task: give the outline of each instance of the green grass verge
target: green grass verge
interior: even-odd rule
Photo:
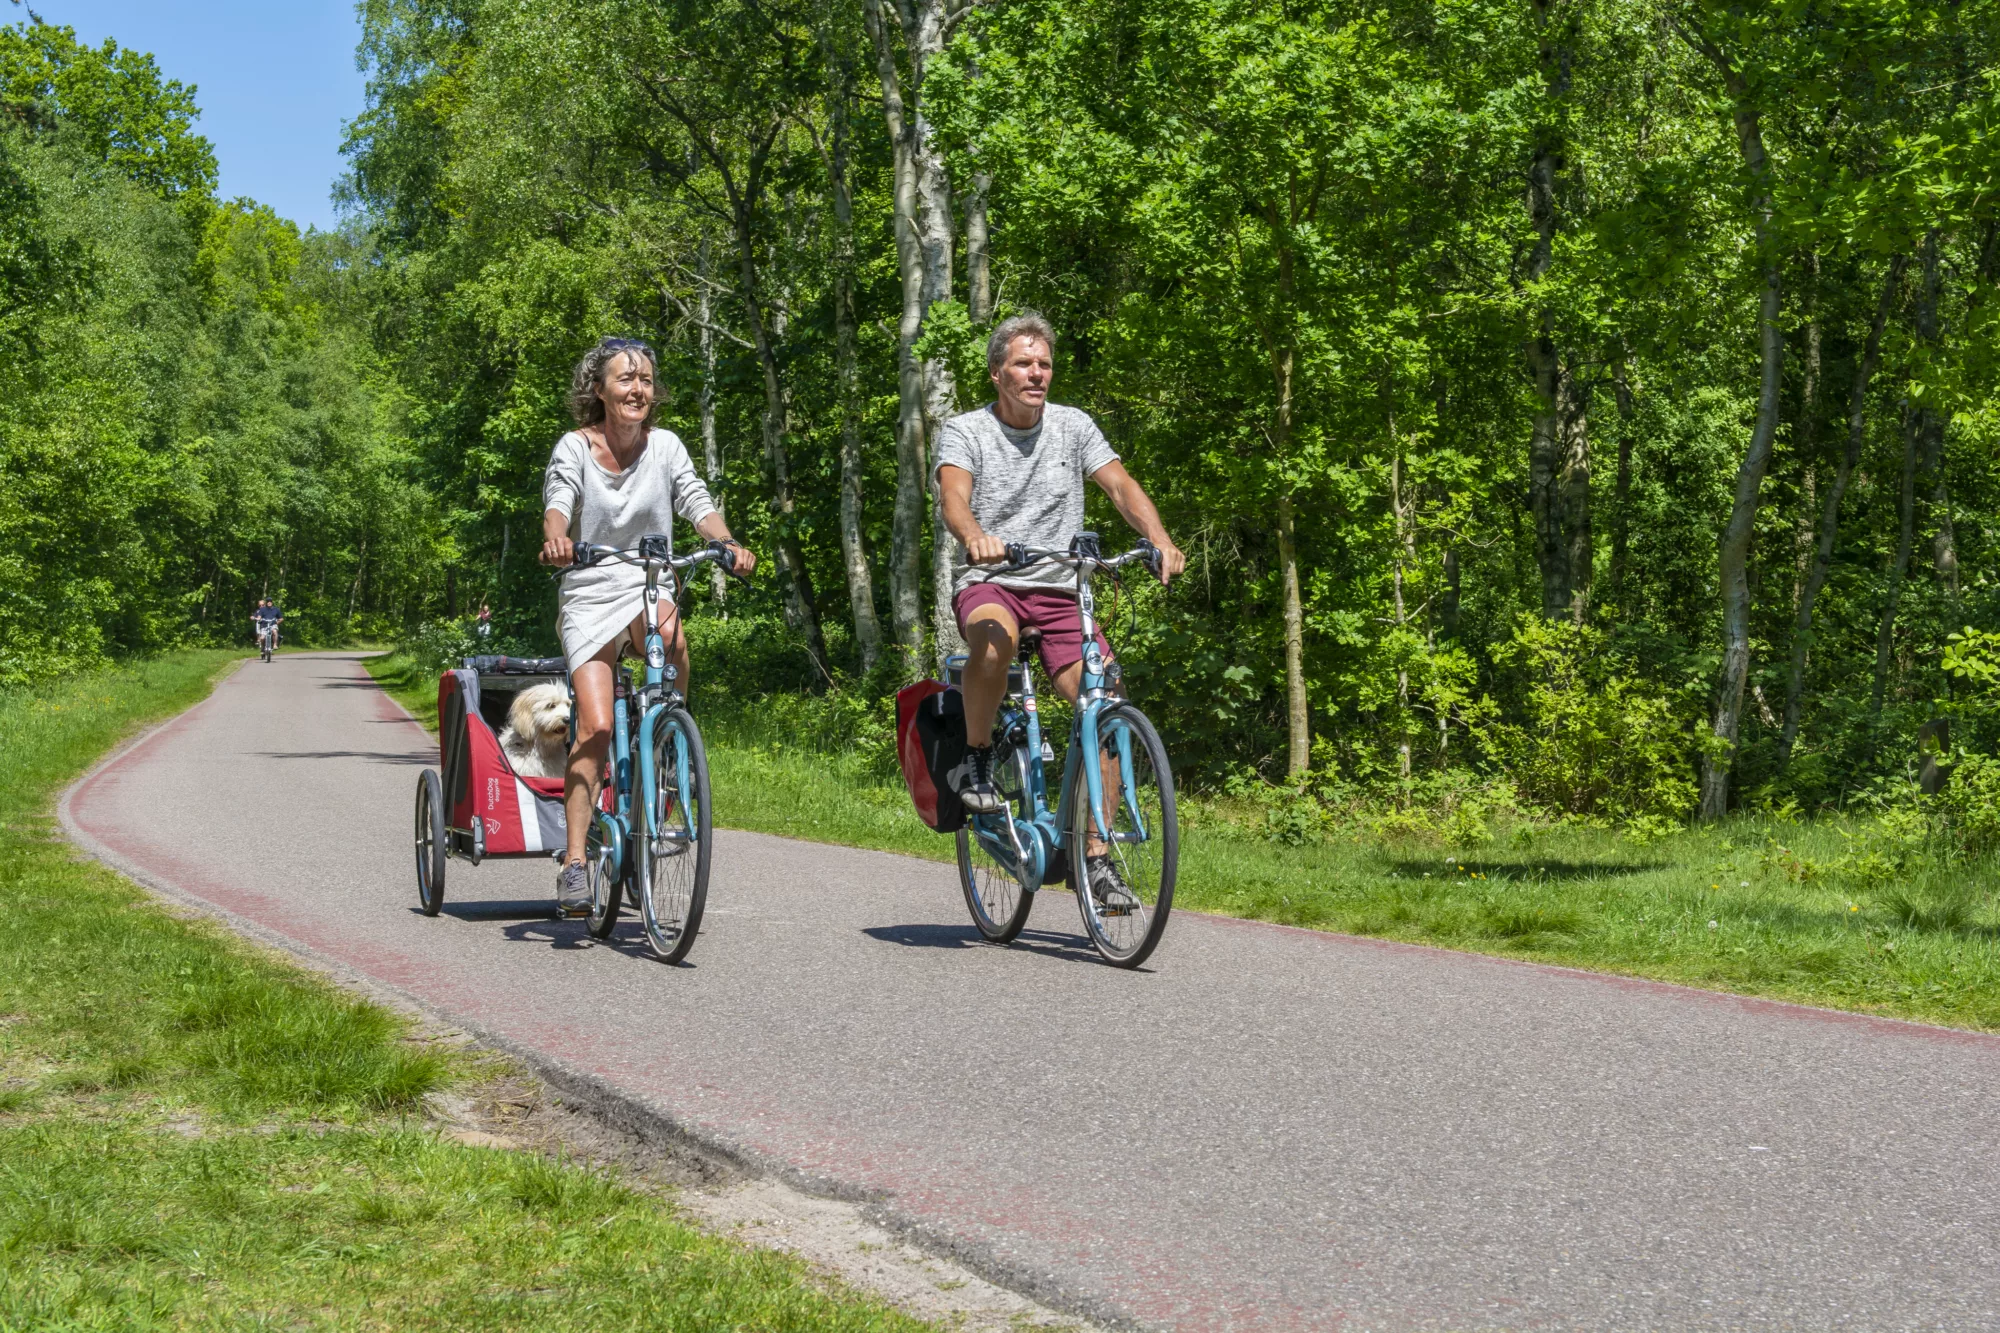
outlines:
[[[1176,904],[1189,909],[1482,952],[1962,1027],[2000,1031],[2000,880],[1992,863],[1938,864],[1916,856],[1898,871],[1881,825],[1869,820],[1823,820],[1804,824],[1747,819],[1683,831],[1646,845],[1604,829],[1521,827],[1481,846],[1454,849],[1435,839],[1354,832],[1293,847],[1264,835],[1262,813],[1239,804],[1182,797],[1183,859]],[[953,843],[920,825],[897,779],[857,754],[805,752],[745,708],[714,718],[699,712],[709,743],[717,812],[731,826],[949,861]],[[424,687],[390,660],[379,676],[414,708]],[[1037,910],[1070,918],[1070,903],[1054,899]]]
[[[29,691],[0,692],[0,1329],[445,1328],[889,1329],[921,1327],[891,1310],[830,1287],[801,1265],[684,1227],[667,1203],[581,1166],[441,1141],[412,1113],[428,1090],[480,1075],[471,1063],[408,1040],[403,1020],[210,925],[172,916],[111,871],[76,856],[53,830],[51,796],[132,729],[198,701],[235,654],[196,651]]]

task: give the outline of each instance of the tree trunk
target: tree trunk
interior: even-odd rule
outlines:
[[[821,40],[829,75],[827,168],[834,215],[833,296],[840,433],[840,526],[841,546],[860,668],[864,674],[872,672],[880,657],[881,631],[875,607],[871,567],[864,539],[864,468],[860,436],[860,416],[852,197],[849,173],[850,137],[848,102],[854,80],[851,60],[839,46],[832,20],[823,26]]]
[[[1866,399],[1872,377],[1878,367],[1882,338],[1906,262],[1902,255],[1891,260],[1850,392],[1847,441],[1824,501],[1817,542],[1809,572],[1798,599],[1780,751],[1780,768],[1789,763],[1801,724],[1805,672],[1811,647],[1816,600],[1825,585],[1837,539],[1839,508],[1865,442]]]
[[[913,346],[933,305],[952,298],[955,236],[949,182],[942,154],[924,107],[923,86],[928,62],[942,51],[953,27],[969,6],[948,10],[945,0],[898,0],[895,11],[910,63],[909,89],[905,94],[880,0],[864,0],[864,9],[883,79],[885,115],[890,113],[890,134],[902,148],[915,198],[906,221],[915,244],[920,327],[907,341]],[[935,484],[925,477],[932,493],[933,535],[933,630],[940,667],[944,656],[962,647],[951,606],[950,569],[953,542],[939,514]],[[926,439],[935,440],[944,423],[958,410],[953,374],[946,358],[936,357],[920,362],[923,428]],[[906,308],[909,302],[910,265],[903,265]]]
[[[1586,619],[1592,578],[1594,550],[1591,517],[1590,463],[1588,445],[1588,390],[1572,376],[1567,376],[1562,419],[1562,464],[1560,476],[1561,519],[1566,543],[1564,562],[1569,593],[1568,614],[1579,625]]]
[[[990,172],[975,170],[972,174],[972,185],[964,201],[969,318],[975,326],[985,325],[992,317],[990,234],[987,202],[992,178]]]
[[[1871,711],[1879,715],[1884,701],[1887,680],[1892,666],[1894,625],[1914,543],[1916,478],[1922,428],[1922,410],[1906,403],[1904,414],[1904,450],[1899,497],[1899,531],[1898,542],[1888,574],[1888,588],[1878,633],[1878,652],[1871,696]]]
[[[1610,580],[1612,595],[1621,607],[1629,608],[1626,583],[1629,545],[1629,508],[1632,471],[1632,437],[1636,412],[1626,366],[1626,355],[1622,348],[1613,362],[1612,371],[1615,403],[1620,423],[1617,466],[1615,477]]]
[[[1440,601],[1440,629],[1443,637],[1448,640],[1456,640],[1459,632],[1461,612],[1461,585],[1460,564],[1455,547],[1446,546],[1442,558],[1444,585]]]
[[[773,532],[787,622],[801,636],[817,662],[824,664],[826,655],[813,586],[796,529],[796,498],[791,478],[788,448],[789,401],[777,361],[774,332],[764,307],[755,261],[754,241],[746,198],[737,206],[736,235],[745,312],[759,364],[765,397],[762,428],[765,463],[771,489]]]
[[[904,655],[907,676],[921,673],[925,634],[921,572],[925,500],[928,488],[922,370],[914,351],[925,311],[922,262],[917,233],[917,181],[899,68],[879,0],[863,0],[863,16],[874,47],[893,162],[893,218],[902,296],[898,333],[898,367],[897,488],[892,520],[890,576],[892,630],[898,650]]]
[[[699,424],[708,487],[719,514],[726,520],[723,468],[717,431],[716,410],[716,359],[710,286],[710,243],[704,239],[699,251],[699,349],[702,362],[702,381],[698,396]],[[712,592],[717,613],[727,619],[727,576],[719,565],[711,565]]]
[[[1936,526],[1933,542],[1934,569],[1951,598],[1958,596],[1958,565],[1943,450],[1951,415],[1950,411],[1926,406],[1919,409],[1919,423],[1922,475],[1930,484],[1931,517]],[[1925,352],[1936,355],[1941,338],[1939,307],[1941,283],[1940,256],[1940,233],[1934,228],[1927,233],[1921,252],[1922,279],[1915,311],[1918,336]]]
[[[1590,552],[1587,428],[1581,393],[1555,339],[1556,311],[1544,301],[1534,331],[1524,344],[1524,357],[1537,400],[1529,449],[1529,495],[1535,530],[1535,551],[1542,584],[1544,616],[1553,620],[1567,614],[1581,620],[1587,588]],[[1537,129],[1527,180],[1526,206],[1536,239],[1526,264],[1525,283],[1532,291],[1548,277],[1559,220],[1554,184],[1566,161],[1561,112],[1571,87],[1571,55],[1564,33],[1552,30],[1553,0],[1529,0],[1538,40],[1538,59],[1549,109],[1549,123]]]
[[[1701,779],[1701,816],[1715,820],[1726,814],[1749,666],[1751,605],[1749,563],[1762,482],[1768,467],[1779,418],[1784,356],[1782,317],[1782,268],[1772,227],[1772,190],[1759,113],[1750,106],[1743,79],[1715,47],[1702,43],[1720,70],[1735,104],[1734,117],[1741,152],[1752,184],[1752,207],[1759,255],[1764,270],[1758,320],[1761,368],[1759,396],[1751,440],[1739,468],[1732,510],[1720,540],[1718,569],[1723,618],[1723,660],[1715,699],[1713,734],[1721,744],[1719,754],[1704,761]]]
[[[1310,770],[1310,731],[1307,694],[1303,668],[1303,613],[1295,538],[1294,498],[1288,492],[1277,500],[1277,528],[1282,595],[1287,693],[1288,777],[1301,781]]]

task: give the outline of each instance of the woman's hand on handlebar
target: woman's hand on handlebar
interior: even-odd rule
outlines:
[[[574,548],[571,540],[566,534],[546,536],[538,560],[543,564],[560,568],[569,566],[573,560]]]
[[[757,559],[754,551],[730,538],[723,540],[721,544],[732,557],[732,561],[727,567],[727,572],[736,577],[747,581],[756,567]]]

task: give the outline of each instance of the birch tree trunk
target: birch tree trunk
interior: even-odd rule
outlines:
[[[1891,261],[1850,392],[1846,443],[1827,492],[1812,562],[1797,603],[1779,760],[1781,770],[1790,760],[1801,724],[1805,673],[1811,649],[1816,601],[1828,577],[1837,538],[1840,505],[1865,444],[1866,396],[1879,362],[1882,337],[1907,260],[1899,255]]]
[[[876,49],[889,134],[900,155],[896,200],[899,245],[906,230],[915,256],[900,255],[906,313],[901,325],[899,355],[915,364],[919,382],[920,440],[935,440],[941,427],[957,410],[956,386],[949,364],[942,356],[919,361],[913,351],[932,306],[952,297],[955,232],[950,186],[942,154],[924,108],[922,89],[928,62],[942,51],[956,25],[974,6],[975,0],[893,0],[894,13],[910,65],[906,90],[881,0],[864,0],[864,17]],[[939,516],[935,486],[919,456],[919,478],[930,494],[933,519],[933,633],[940,665],[944,656],[962,647],[951,606],[950,579],[952,541]],[[912,405],[905,390],[901,412],[908,418]],[[912,423],[904,421],[898,436],[912,432]]]
[[[1303,611],[1295,528],[1295,498],[1288,486],[1278,497],[1276,507],[1287,698],[1288,777],[1301,781],[1310,770],[1311,742],[1308,696],[1303,665]],[[1289,347],[1279,346],[1273,352],[1273,371],[1276,402],[1273,426],[1273,450],[1281,461],[1289,455],[1293,423],[1294,355]]]

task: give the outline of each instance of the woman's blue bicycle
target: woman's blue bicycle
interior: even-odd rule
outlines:
[[[1042,737],[1037,698],[1028,662],[1039,642],[1039,631],[1024,628],[995,730],[994,780],[1008,806],[997,814],[971,815],[956,835],[961,887],[977,928],[988,940],[1009,943],[1021,933],[1039,887],[1064,882],[1076,896],[1087,933],[1101,956],[1117,966],[1137,967],[1155,950],[1165,930],[1177,877],[1178,839],[1173,779],[1163,744],[1149,719],[1117,693],[1121,672],[1097,647],[1092,576],[1138,560],[1158,571],[1161,553],[1147,541],[1120,556],[1102,556],[1095,533],[1079,533],[1066,552],[1009,545],[1007,568],[1015,571],[1048,561],[1074,568],[1084,651],[1083,673],[1057,807],[1050,811],[1044,765],[1055,758]],[[947,683],[957,686],[965,659],[962,654],[946,660]]]
[[[698,933],[705,904],[712,846],[709,776],[703,739],[676,684],[677,669],[666,663],[666,647],[659,628],[658,600],[675,601],[675,573],[712,561],[733,572],[734,555],[718,541],[688,556],[673,557],[668,535],[644,535],[636,549],[621,550],[576,543],[571,569],[613,560],[644,567],[645,682],[635,689],[622,662],[615,667],[612,753],[600,807],[585,840],[591,894],[587,928],[599,940],[612,934],[623,902],[638,906],[650,950],[662,961],[675,964],[686,957]]]

